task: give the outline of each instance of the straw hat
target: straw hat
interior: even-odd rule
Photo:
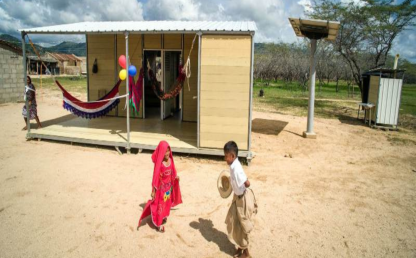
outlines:
[[[220,174],[217,181],[217,187],[221,197],[224,198],[228,198],[231,194],[232,190],[229,171],[225,170],[223,170]]]

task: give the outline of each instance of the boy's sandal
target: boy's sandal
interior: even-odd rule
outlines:
[[[165,227],[163,226],[161,226],[157,228],[157,231],[163,233],[165,232]]]

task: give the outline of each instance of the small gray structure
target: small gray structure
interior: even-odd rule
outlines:
[[[373,105],[371,113],[366,113],[366,120],[373,122],[374,127],[386,127],[394,129],[397,129],[401,99],[401,95],[403,83],[403,79],[405,70],[399,69],[378,68],[369,71],[363,75],[363,103],[370,103]]]
[[[0,40],[0,103],[15,102],[19,100],[23,100],[23,91],[24,91],[22,83],[23,79],[23,59],[22,50],[14,45],[4,40]]]

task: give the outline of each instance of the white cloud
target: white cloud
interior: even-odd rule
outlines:
[[[94,0],[74,0],[70,1],[48,0],[50,1],[35,0],[31,1],[27,0],[4,0],[0,4],[0,20],[0,30],[5,33],[14,32],[18,29],[23,28],[43,26],[88,21],[134,20],[143,20],[143,4],[135,0],[109,0],[98,2]],[[14,21],[14,26],[9,25]],[[92,5],[94,8],[87,8]]]
[[[286,0],[235,0],[223,1],[215,0],[211,1],[195,0],[154,0],[149,2],[144,6],[145,12],[145,18],[151,20],[215,20],[219,21],[236,20],[248,20],[255,21],[258,28],[255,38],[257,42],[264,42],[281,41],[290,42],[295,40],[295,35],[288,21],[288,16],[303,17],[305,9],[309,8],[310,1],[304,0],[297,2]]]
[[[54,0],[0,0],[0,33],[17,34],[17,29],[86,21],[109,21],[132,20],[210,20],[214,21],[249,20],[256,22],[258,29],[255,38],[256,42],[275,42],[279,41],[288,42],[299,41],[288,21],[288,17],[305,17],[305,11],[311,11],[312,0],[212,0],[208,1],[204,0],[103,0],[99,1],[93,0],[74,0],[70,1]],[[400,36],[394,49],[412,58],[415,63],[416,59],[415,50],[409,37]],[[46,38],[50,41],[57,42],[62,39],[69,40],[82,41],[86,38],[82,36],[71,37],[67,36],[32,36],[40,40]],[[340,0],[345,3],[353,2],[357,4],[364,4],[363,0]]]
[[[98,2],[94,0],[74,0],[70,1],[52,0],[45,1],[41,0],[3,0],[0,4],[0,33],[5,33],[19,37],[17,29],[29,28],[87,21],[111,21],[134,20],[143,20],[143,4],[135,0],[107,0]],[[81,42],[85,41],[85,35],[79,35],[70,36],[66,35],[55,35],[51,36],[37,35],[32,35],[31,38],[37,43],[45,45],[59,43],[63,41],[70,41]]]
[[[400,56],[405,58],[414,63],[416,63],[416,51],[414,42],[416,42],[416,29],[412,28],[404,31],[396,38],[394,42],[394,46],[390,52],[390,54],[394,55],[396,54],[400,54]]]
[[[198,20],[199,16],[199,10],[200,4],[195,2],[191,0],[155,0],[151,1],[148,1],[145,7],[146,9],[146,14],[150,17],[157,17],[158,20]]]
[[[366,5],[366,2],[362,0],[341,0],[341,2],[346,4],[353,3],[357,5],[362,6]]]
[[[298,4],[304,7],[305,11],[310,12],[313,10],[311,1],[309,0],[301,0],[297,2],[299,3]]]

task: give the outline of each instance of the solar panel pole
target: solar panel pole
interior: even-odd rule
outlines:
[[[310,67],[310,82],[309,93],[308,110],[307,131],[303,132],[303,136],[306,138],[316,138],[316,134],[315,134],[313,129],[314,125],[314,114],[315,92],[315,86],[316,68],[315,70],[316,63],[316,59],[315,55],[316,51],[317,41],[316,39],[310,39],[311,45]]]
[[[130,154],[130,127],[129,102],[129,76],[128,72],[129,64],[129,56],[128,49],[129,51],[128,44],[129,34],[126,30],[125,34],[126,52],[126,68],[125,68],[127,73],[126,84],[126,93],[127,93],[126,98],[126,102],[127,122],[127,144],[126,149],[128,154]]]

